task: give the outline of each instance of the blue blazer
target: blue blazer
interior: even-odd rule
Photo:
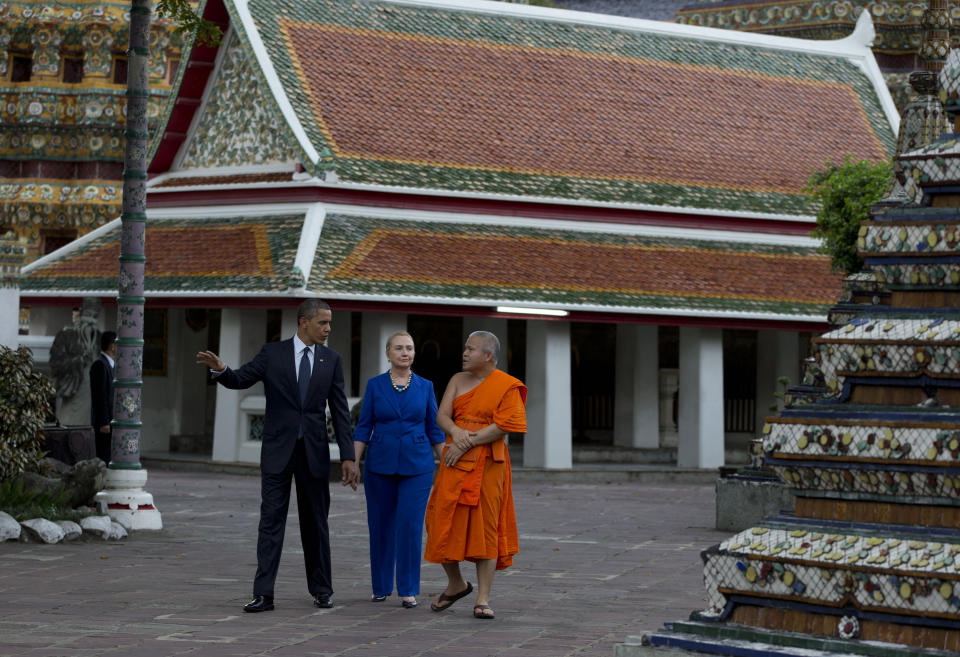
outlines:
[[[433,385],[430,381],[413,373],[409,388],[401,393],[394,390],[388,372],[368,380],[362,402],[360,415],[354,434],[355,441],[368,443],[365,459],[367,469],[378,474],[408,476],[432,472],[434,468],[433,444],[445,442],[445,435],[436,422],[438,410]]]
[[[314,477],[329,478],[330,459],[326,419],[326,407],[329,403],[336,438],[340,449],[340,460],[354,460],[353,442],[349,440],[350,424],[341,357],[334,351],[323,345],[315,346],[315,359],[305,404],[301,405],[295,365],[293,342],[292,338],[279,342],[267,343],[253,360],[236,370],[228,368],[215,380],[228,389],[246,389],[258,382],[263,381],[266,401],[261,452],[261,471],[267,474],[279,474],[285,469],[293,453],[302,423],[304,430],[304,440],[309,469]]]

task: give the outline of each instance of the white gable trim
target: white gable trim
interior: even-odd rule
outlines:
[[[298,268],[304,277],[305,285],[309,285],[309,279],[314,259],[317,251],[326,213],[324,206],[318,203],[311,207],[305,214],[297,253],[295,257],[294,266]]]

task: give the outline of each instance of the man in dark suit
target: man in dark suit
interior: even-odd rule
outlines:
[[[330,459],[324,407],[329,404],[341,459],[343,484],[356,488],[360,473],[355,463],[341,357],[324,345],[330,331],[332,315],[329,305],[317,299],[308,299],[298,307],[298,329],[294,338],[265,344],[254,359],[236,370],[228,368],[216,354],[206,350],[197,354],[197,362],[209,366],[220,384],[231,389],[244,389],[263,381],[266,400],[261,451],[261,503],[257,553],[258,566],[254,581],[253,598],[244,608],[247,613],[273,610],[274,585],[280,561],[290,494],[291,478],[295,480],[308,589],[317,608],[333,607],[328,526]]]
[[[111,457],[111,426],[114,398],[114,366],[117,334],[112,331],[104,331],[100,338],[100,353],[89,369],[89,373],[91,400],[91,425],[94,431],[96,453],[97,457],[108,464]]]

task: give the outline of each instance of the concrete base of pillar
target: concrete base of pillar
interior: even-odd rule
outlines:
[[[128,530],[162,530],[162,520],[161,515],[154,505],[152,495],[143,490],[147,480],[147,471],[143,469],[135,470],[107,469],[106,488],[95,496],[95,501],[101,514],[107,515]]]
[[[781,511],[793,511],[796,500],[793,491],[784,484],[774,479],[757,479],[735,476],[719,478],[716,482],[716,528],[720,530],[736,532],[761,524],[766,518],[778,516]]]

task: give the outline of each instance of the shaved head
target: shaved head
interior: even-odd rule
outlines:
[[[482,348],[484,353],[488,353],[492,355],[492,359],[494,363],[498,362],[500,350],[500,342],[496,335],[488,331],[481,330],[470,333],[467,339],[470,339],[476,337],[482,339]]]

